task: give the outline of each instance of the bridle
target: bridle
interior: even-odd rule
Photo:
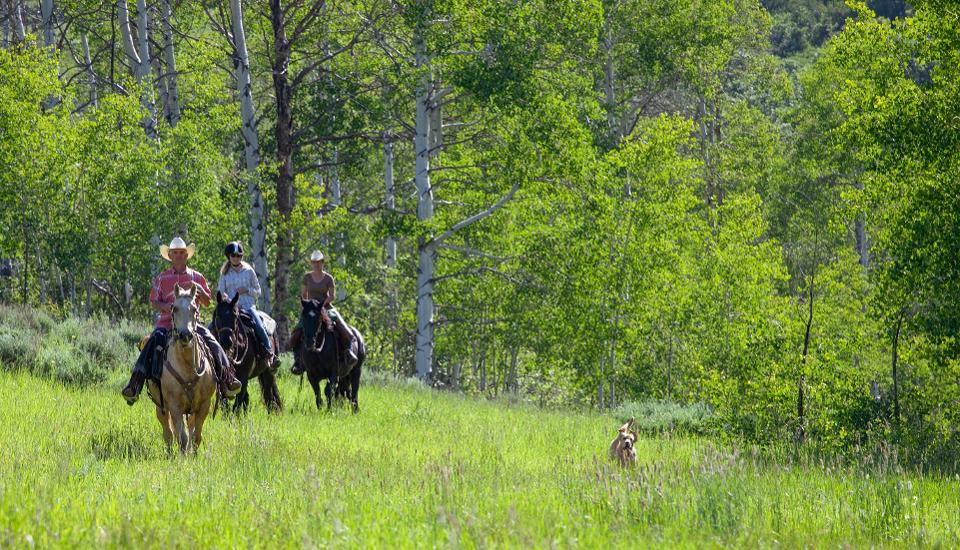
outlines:
[[[248,340],[245,334],[240,327],[240,317],[238,309],[230,308],[234,313],[232,327],[223,327],[220,323],[220,315],[214,314],[214,328],[219,341],[224,341],[223,334],[226,331],[230,331],[230,336],[226,339],[230,344],[226,352],[228,359],[235,365],[239,365],[245,358],[251,347],[247,345]]]

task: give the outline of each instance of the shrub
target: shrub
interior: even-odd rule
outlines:
[[[669,401],[652,400],[640,402],[624,402],[612,412],[620,422],[632,417],[635,421],[633,427],[638,431],[649,433],[676,432],[687,434],[705,434],[709,428],[709,423],[712,413],[710,407],[702,403],[697,403],[690,405],[685,405]]]
[[[151,327],[145,324],[124,319],[116,323],[114,327],[117,335],[127,347],[136,346],[142,338],[151,333]]]
[[[0,306],[0,316],[3,320],[2,325],[8,328],[44,334],[50,331],[57,323],[55,319],[47,312],[41,310],[27,309],[19,307],[7,306]]]
[[[36,355],[38,344],[38,339],[34,333],[23,329],[0,326],[0,366],[7,369],[26,368],[32,367]]]
[[[79,350],[71,343],[65,342],[56,338],[48,337],[43,340],[38,353],[34,370],[35,374],[49,377],[64,383],[83,386],[101,383],[107,379],[107,369],[93,357]]]

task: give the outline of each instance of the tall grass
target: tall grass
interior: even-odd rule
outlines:
[[[46,314],[0,307],[0,523],[0,547],[407,547],[587,547],[960,546],[960,477],[924,476],[902,467],[893,448],[866,451],[859,460],[826,454],[811,446],[743,447],[700,436],[709,421],[709,409],[656,402],[626,404],[611,416],[578,411],[546,411],[513,402],[480,401],[425,389],[421,384],[371,372],[365,373],[360,394],[360,414],[316,412],[310,387],[288,374],[279,380],[287,411],[269,416],[258,402],[244,419],[224,415],[207,421],[202,448],[196,457],[168,456],[149,400],[127,407],[119,395],[136,352],[134,345],[150,327],[101,319],[58,321]],[[606,450],[620,422],[633,415],[641,432],[636,469],[622,470],[607,459]]]
[[[0,417],[6,420],[0,440],[0,546],[128,546],[305,547],[533,547],[874,546],[957,545],[960,541],[960,482],[863,464],[818,463],[815,458],[740,448],[689,437],[641,438],[637,445],[639,466],[625,472],[607,460],[606,449],[618,423],[609,417],[585,413],[546,412],[526,407],[505,407],[399,383],[365,384],[360,391],[361,413],[315,411],[309,389],[290,375],[280,379],[287,412],[270,417],[258,402],[245,419],[220,416],[207,422],[203,446],[196,457],[167,456],[150,403],[127,407],[118,394],[124,376],[118,372],[102,387],[80,388],[19,373],[0,375]]]

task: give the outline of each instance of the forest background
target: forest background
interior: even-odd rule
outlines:
[[[46,309],[60,316],[147,319],[150,278],[164,267],[157,248],[179,234],[199,247],[192,265],[215,282],[225,242],[240,239],[266,290],[260,304],[277,319],[284,339],[299,309],[299,283],[310,250],[323,249],[338,283],[338,307],[367,337],[371,368],[417,377],[453,391],[487,395],[510,394],[547,406],[588,405],[600,409],[651,401],[709,409],[709,431],[756,442],[809,441],[841,451],[890,444],[919,465],[955,465],[960,415],[960,275],[960,10],[948,1],[708,0],[365,0],[347,1],[3,0],[0,14],[0,302]],[[0,347],[16,345],[14,335],[0,333]]]

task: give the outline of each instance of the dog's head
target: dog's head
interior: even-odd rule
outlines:
[[[631,430],[632,423],[634,422],[634,418],[631,418],[619,428],[616,443],[617,441],[617,446],[622,452],[633,451],[637,438],[637,433]]]

